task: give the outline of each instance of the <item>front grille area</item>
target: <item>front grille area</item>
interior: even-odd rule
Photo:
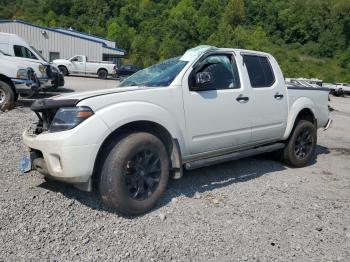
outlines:
[[[48,78],[52,78],[53,74],[52,69],[51,71],[51,66],[49,65],[45,65],[46,69],[47,76]]]
[[[34,84],[36,81],[36,77],[35,72],[32,68],[28,68],[27,73],[28,75],[28,79],[32,81]]]
[[[41,99],[34,101],[34,102],[31,106],[31,110],[34,111],[37,116],[38,116],[39,120],[35,128],[33,133],[36,135],[49,130],[55,115],[59,108],[66,107],[74,107],[80,101],[77,99]]]
[[[34,111],[38,117],[39,119],[38,124],[37,122],[35,129],[34,127],[32,131],[36,135],[40,134],[49,130],[54,117],[57,111],[57,109],[49,109],[51,110]]]

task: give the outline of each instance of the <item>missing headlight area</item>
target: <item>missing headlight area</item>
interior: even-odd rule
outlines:
[[[35,135],[41,134],[41,133],[49,131],[53,120],[54,120],[56,113],[60,108],[69,107],[73,107],[77,104],[78,100],[74,99],[61,100],[49,99],[43,99],[39,100],[36,100],[32,105],[30,110],[34,111],[38,118],[38,122],[36,125],[36,127],[32,128]]]

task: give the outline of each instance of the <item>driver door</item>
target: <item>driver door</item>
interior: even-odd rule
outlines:
[[[240,73],[237,68],[235,59],[232,53],[221,53],[208,55],[196,64],[192,72],[188,73],[188,79],[185,75],[183,85],[189,87],[184,89],[185,116],[187,131],[187,139],[190,146],[191,154],[194,155],[203,153],[243,147],[249,144],[251,139],[251,125],[249,115],[249,92],[240,80]],[[210,81],[199,87],[197,87],[196,79],[202,71],[210,74]]]
[[[74,73],[85,74],[85,64],[83,60],[84,60],[82,56],[77,56],[71,59],[72,68],[71,71]]]

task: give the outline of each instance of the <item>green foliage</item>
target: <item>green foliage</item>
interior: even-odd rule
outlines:
[[[281,65],[285,75],[292,77],[316,77],[329,81],[350,81],[350,0],[231,0],[59,0],[0,0],[0,18],[7,19],[21,19],[40,25],[55,27],[72,27],[76,30],[108,38],[116,42],[118,47],[126,49],[129,53],[128,62],[142,64],[147,66],[161,60],[182,54],[186,49],[201,44],[209,44],[222,47],[230,47],[252,49],[270,52],[275,56]]]

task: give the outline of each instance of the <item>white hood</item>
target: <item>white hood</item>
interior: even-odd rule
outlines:
[[[143,90],[147,89],[151,89],[153,87],[145,87],[133,86],[131,87],[117,87],[113,89],[106,89],[93,91],[79,92],[69,93],[56,96],[52,97],[51,99],[59,100],[64,99],[75,99],[80,100],[85,99],[96,96],[106,95],[110,94],[126,92],[133,91]]]

